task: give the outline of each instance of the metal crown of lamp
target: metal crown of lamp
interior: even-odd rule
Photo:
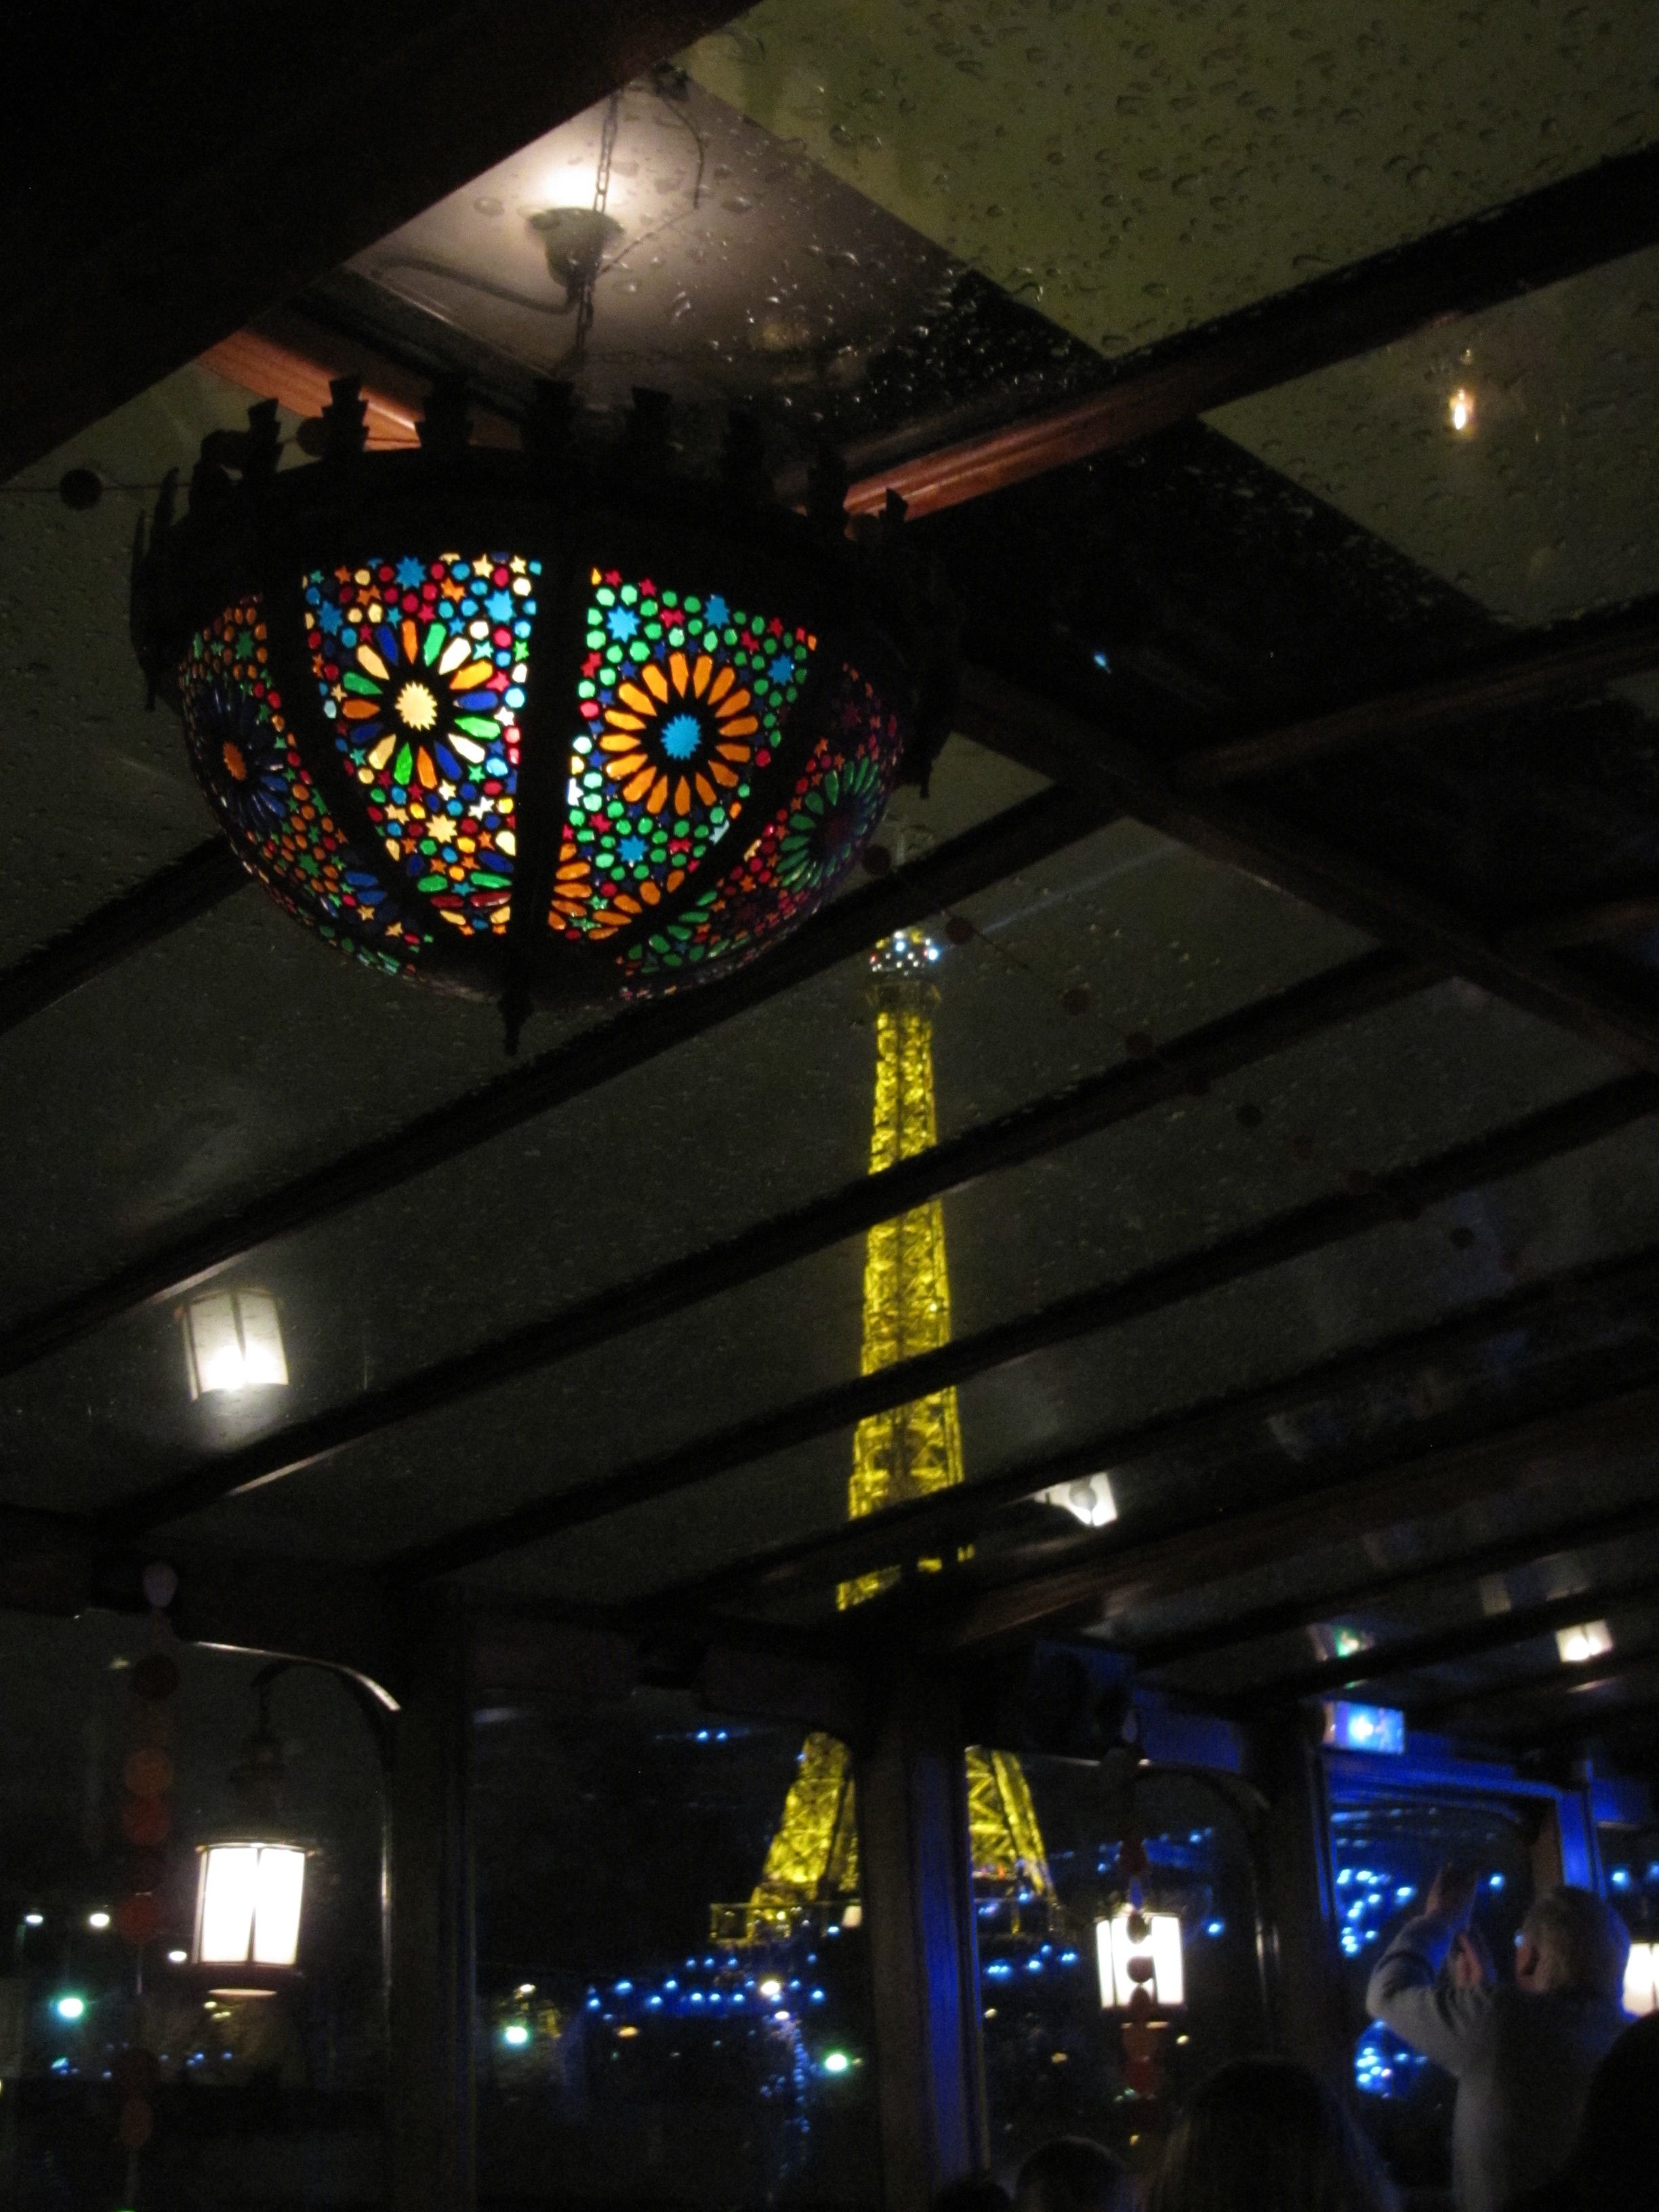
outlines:
[[[578,442],[568,388],[540,386],[520,452],[471,446],[462,392],[444,383],[428,398],[417,449],[368,453],[356,380],[336,382],[314,464],[282,471],[275,403],[253,407],[246,432],[210,434],[191,478],[188,516],[174,522],[171,479],[134,554],[134,642],[152,689],[181,712],[194,770],[239,856],[283,906],[337,946],[386,971],[501,1000],[511,1048],[532,1005],[656,995],[744,963],[807,918],[855,863],[900,777],[921,781],[946,727],[955,641],[942,606],[903,545],[902,503],[847,536],[844,472],[826,455],[812,470],[805,514],[777,502],[750,421],[732,421],[717,481],[692,478],[672,466],[669,402],[639,392],[620,443],[597,455]]]

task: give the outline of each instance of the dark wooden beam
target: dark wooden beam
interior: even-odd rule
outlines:
[[[1649,597],[1609,614],[1595,614],[1507,641],[1498,652],[1468,667],[1428,682],[1257,735],[1209,746],[1181,758],[1175,774],[1180,785],[1198,792],[1374,746],[1466,727],[1486,718],[1583,696],[1614,678],[1641,672],[1659,661],[1659,598]]]
[[[476,1348],[435,1362],[313,1418],[270,1432],[241,1450],[217,1456],[124,1502],[115,1517],[125,1529],[159,1525],[343,1447],[729,1291],[988,1176],[1042,1157],[1407,994],[1431,978],[1420,966],[1387,951],[1372,953],[1170,1042],[1154,1060],[1124,1062],[872,1175],[867,1173],[804,1206],[569,1305]]]
[[[0,480],[33,461],[477,175],[738,12],[723,0],[468,0],[400,21],[393,37],[379,19],[306,0],[283,11],[118,9],[67,0],[14,39],[8,54],[9,176],[0,197]]]
[[[1527,1723],[1524,1749],[1536,1753],[1593,1738],[1617,1745],[1626,1737],[1650,1738],[1659,1728],[1659,1645],[1640,1649],[1626,1663],[1597,1668],[1584,1685],[1535,1678],[1532,1697],[1546,1691],[1586,1689],[1595,1692],[1635,1686],[1631,1693],[1619,1696],[1618,1701],[1591,1704],[1582,1712],[1547,1726]],[[1501,1738],[1501,1725],[1480,1719],[1480,1705],[1498,1701],[1496,1695],[1475,1702],[1475,1726]]]
[[[1589,1144],[1659,1107],[1659,1082],[1630,1076],[1382,1178],[1374,1188],[1316,1200],[1120,1281],[1097,1286],[659,1454],[404,1551],[387,1564],[400,1583],[444,1575],[683,1489],[1060,1344],[1109,1330],[1419,1212],[1423,1207]]]
[[[1503,1416],[1491,1430],[1468,1442],[1425,1449],[1407,1446],[1394,1464],[1353,1474],[1344,1467],[1288,1485],[1265,1504],[1230,1511],[1217,1504],[1171,1516],[1160,1526],[1115,1529],[1080,1559],[1074,1559],[1045,1574],[1026,1574],[955,1602],[946,1632],[958,1649],[1031,1634],[1067,1620],[1097,1620],[1108,1596],[1141,1603],[1283,1562],[1287,1559],[1374,1531],[1436,1516],[1545,1476],[1579,1455],[1648,1446],[1659,1411],[1659,1387],[1644,1387],[1599,1397],[1591,1384],[1547,1413]]]
[[[411,1656],[405,1701],[392,1730],[385,1876],[387,1942],[388,2104],[397,2120],[388,2132],[389,2212],[472,2212],[476,2203],[476,2094],[473,2046],[477,2005],[474,1902],[473,1686],[470,1662],[470,1623],[448,1595],[405,1624]]]
[[[1561,1316],[1599,1307],[1613,1313],[1659,1289],[1659,1250],[1650,1249],[1520,1286],[1480,1301],[1446,1319],[1337,1353],[1261,1386],[1208,1399],[1152,1421],[1096,1432],[1063,1448],[977,1477],[969,1484],[778,1545],[729,1566],[661,1587],[647,1603],[669,1618],[696,1615],[735,1600],[793,1600],[860,1576],[950,1554],[994,1527],[1009,1506],[1064,1482],[1153,1456],[1210,1449],[1248,1436],[1276,1415],[1305,1409],[1334,1396],[1380,1384],[1404,1385],[1425,1365],[1455,1358],[1500,1334],[1513,1334]],[[1117,1528],[1104,1536],[1073,1538],[1064,1573],[1098,1562],[1109,1579],[1124,1532]]]
[[[1316,833],[1220,789],[1194,794],[1178,785],[1173,772],[1072,709],[988,671],[972,668],[966,674],[956,719],[963,732],[1109,803],[1222,863],[1259,876],[1325,912],[1468,978],[1637,1066],[1659,1073],[1659,1018],[1596,977],[1544,954],[1519,951],[1493,941],[1480,924],[1440,896]]]
[[[1265,1678],[1230,1696],[1229,1703],[1245,1709],[1399,1680],[1402,1676],[1528,1642],[1554,1630],[1601,1617],[1608,1607],[1652,1595],[1659,1587],[1659,1571],[1650,1567],[1633,1576],[1618,1577],[1583,1591],[1418,1636],[1407,1636],[1365,1650]],[[1401,1701],[1412,1705],[1409,1690]]]
[[[1578,1668],[1560,1663],[1434,1704],[1413,1705],[1412,1715],[1415,1726],[1437,1729],[1456,1726],[1468,1715],[1477,1729],[1502,1729],[1491,1717],[1491,1709],[1509,1704],[1524,1705],[1540,1698],[1580,1698],[1659,1665],[1659,1639],[1648,1637],[1605,1664],[1595,1663]],[[1588,1708],[1583,1717],[1538,1733],[1545,1738],[1590,1735],[1621,1708]]]
[[[1608,943],[1623,936],[1659,927],[1659,892],[1637,895],[1532,920],[1505,931],[1502,941],[1505,951],[1523,957],[1582,945]]]
[[[1571,1516],[1545,1528],[1458,1553],[1425,1566],[1419,1563],[1389,1571],[1379,1570],[1312,1597],[1304,1596],[1219,1619],[1204,1628],[1145,1641],[1133,1640],[1137,1666],[1145,1674],[1243,1649],[1265,1638],[1333,1621],[1346,1611],[1386,1599],[1466,1589],[1473,1580],[1541,1563],[1571,1548],[1639,1540],[1659,1534],[1659,1504],[1642,1502]]]
[[[1110,818],[1109,811],[1061,790],[1024,800],[891,875],[836,902],[761,962],[732,977],[641,1008],[631,1008],[561,1046],[183,1236],[139,1255],[98,1282],[21,1316],[0,1334],[0,1376],[18,1370],[154,1297],[170,1295],[263,1243],[382,1194],[750,1010],[870,946],[894,930],[909,927],[1083,838]]]
[[[250,878],[227,842],[216,836],[195,848],[0,972],[0,1035],[58,1001],[121,961],[207,913],[249,884]]]
[[[1659,241],[1659,149],[1647,148],[1519,198],[1500,209],[1371,258],[1152,346],[1114,363],[1103,388],[1086,398],[878,471],[854,485],[854,511],[878,512],[890,487],[916,515],[939,511],[1139,440],[1207,410],[1400,340],[1437,322],[1472,313]]]

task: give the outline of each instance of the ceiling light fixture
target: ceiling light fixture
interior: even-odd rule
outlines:
[[[544,385],[526,422],[523,453],[470,445],[464,395],[447,382],[428,401],[419,449],[368,453],[356,380],[336,382],[315,464],[281,471],[275,403],[253,407],[246,432],[210,434],[191,478],[188,517],[175,524],[165,487],[132,578],[134,641],[152,689],[181,712],[193,768],[242,861],[290,913],[378,969],[501,1001],[510,1048],[533,1005],[659,994],[750,960],[826,900],[865,848],[900,775],[921,781],[947,725],[953,640],[942,605],[903,546],[902,501],[847,534],[844,469],[827,453],[812,470],[804,516],[776,501],[751,421],[732,422],[718,482],[696,481],[674,469],[669,402],[638,392],[620,444],[595,457],[577,441],[569,388]]]
[[[1565,1665],[1582,1665],[1610,1653],[1614,1648],[1612,1632],[1606,1620],[1595,1620],[1557,1630],[1556,1639],[1559,1658]]]
[[[193,1297],[179,1310],[191,1401],[210,1393],[234,1393],[252,1388],[287,1386],[289,1379],[276,1300],[262,1290],[210,1291]]]
[[[1036,1494],[1036,1502],[1063,1509],[1087,1528],[1098,1528],[1111,1524],[1117,1517],[1117,1506],[1109,1475],[1098,1472],[1088,1477],[1051,1486]]]

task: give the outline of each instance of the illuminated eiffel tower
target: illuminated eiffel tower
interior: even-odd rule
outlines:
[[[750,1942],[781,1940],[813,1918],[856,1909],[860,1877],[854,1790],[845,1745],[825,1733],[809,1735],[759,1881],[746,1907],[715,1908],[715,1936]],[[900,933],[882,942],[873,955],[877,1062],[870,1169],[875,1173],[934,1145],[937,1134],[932,1042],[935,947],[921,935]],[[868,1231],[864,1281],[861,1370],[866,1374],[949,1342],[952,1325],[942,1206],[934,1200]],[[962,1483],[964,1471],[956,1392],[952,1388],[866,1419],[856,1429],[848,1514],[854,1519]],[[969,1824],[975,1882],[1041,1917],[1054,1904],[1054,1889],[1030,1790],[1016,1756],[974,1747],[966,1753]],[[862,1602],[896,1580],[897,1570],[883,1570],[840,1586],[837,1603],[843,1608]]]

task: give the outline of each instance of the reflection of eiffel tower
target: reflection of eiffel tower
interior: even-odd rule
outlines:
[[[809,1735],[759,1882],[746,1908],[717,1909],[716,1935],[751,1942],[781,1939],[813,1917],[841,1916],[858,1898],[859,1870],[853,1787],[845,1746],[830,1735]],[[928,975],[938,950],[919,935],[900,933],[881,944],[874,956],[878,1060],[870,1168],[875,1173],[936,1143],[932,1035],[935,994]],[[868,1232],[864,1282],[861,1370],[866,1373],[948,1342],[951,1334],[950,1291],[941,1205],[936,1200]],[[963,1463],[956,1392],[949,1389],[860,1422],[855,1434],[848,1513],[854,1518],[962,1483]],[[1008,1899],[1042,1915],[1054,1902],[1053,1886],[1030,1789],[1017,1757],[974,1747],[967,1754],[969,1824],[976,1887]],[[843,1608],[871,1598],[896,1578],[896,1570],[883,1570],[841,1586],[837,1601]]]

